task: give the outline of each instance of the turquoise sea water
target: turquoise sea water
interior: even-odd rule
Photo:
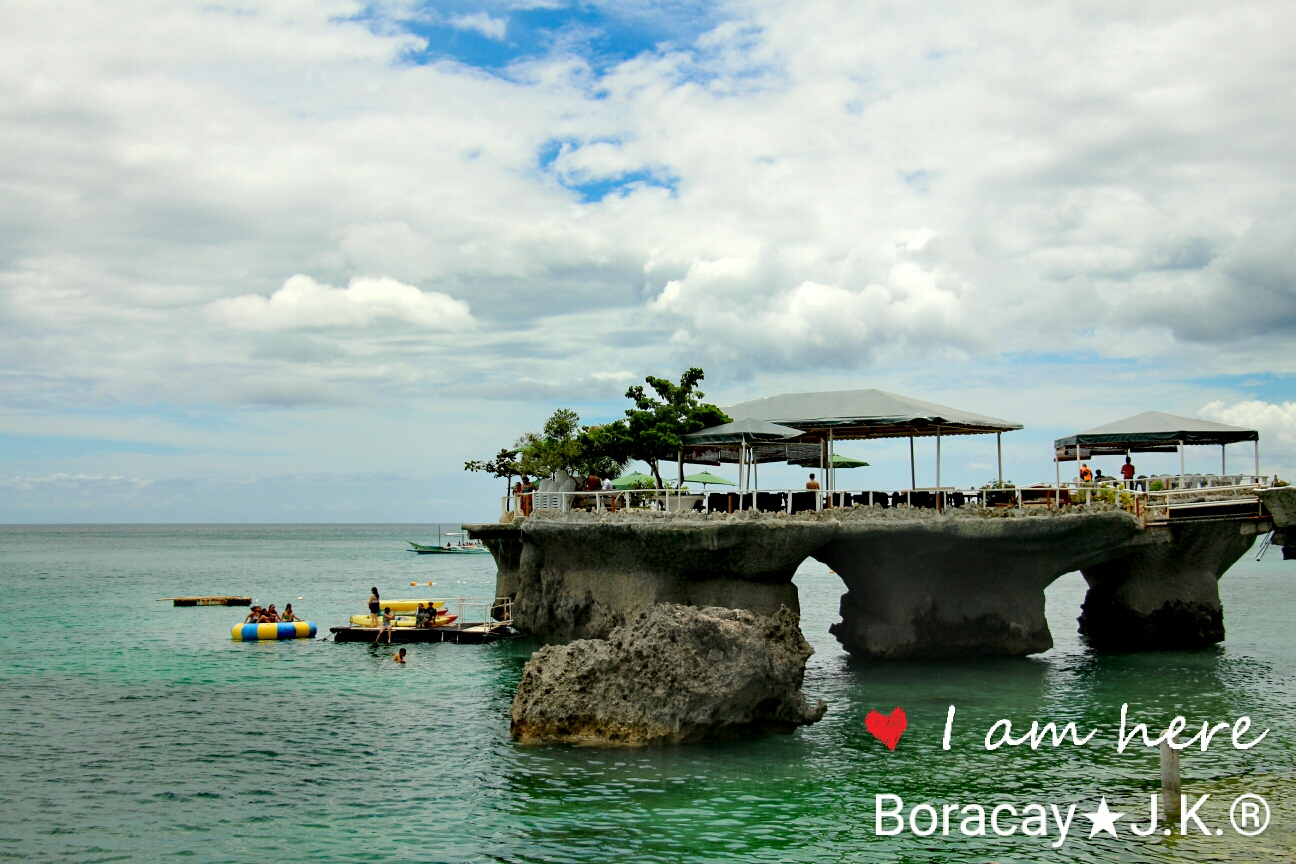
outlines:
[[[178,609],[154,599],[178,594],[251,593],[260,602],[291,603],[325,632],[363,608],[371,584],[385,596],[490,597],[495,583],[490,556],[415,556],[404,551],[404,540],[434,540],[435,526],[0,526],[0,859],[32,861],[663,861],[1288,861],[1296,859],[1296,625],[1296,562],[1241,560],[1222,581],[1228,643],[1207,651],[1108,656],[1091,654],[1074,634],[1084,584],[1077,573],[1059,580],[1047,594],[1056,648],[1038,658],[867,665],[851,661],[829,634],[842,586],[826,567],[809,561],[798,575],[805,633],[817,650],[807,671],[806,693],[831,705],[825,721],[792,735],[751,742],[633,750],[516,746],[507,735],[509,702],[533,643],[520,640],[488,646],[412,646],[404,668],[390,661],[392,649],[320,640],[261,644],[231,642],[228,631],[244,613],[224,608]],[[1117,756],[1113,741],[1121,703],[1156,729],[1181,713],[1194,725],[1248,715],[1269,736],[1250,751],[1236,751],[1222,732],[1206,754],[1191,750],[1182,757],[1186,792],[1212,795],[1202,814],[1221,837],[1093,838],[1085,817],[1105,794],[1112,808],[1146,820],[1147,793],[1158,790],[1158,757],[1140,746]],[[875,837],[874,795],[894,792],[911,804],[1078,804],[1069,837],[1057,851],[1055,828],[1045,838],[961,836],[956,813],[952,835]],[[985,732],[999,718],[1012,719],[1016,733],[1038,719],[1100,730],[1089,746],[983,749]],[[1273,811],[1270,828],[1257,838],[1241,838],[1228,825],[1228,804],[1243,791],[1264,795]],[[864,715],[900,705],[910,724],[894,754],[864,731]],[[958,706],[951,750],[940,749],[948,705]]]

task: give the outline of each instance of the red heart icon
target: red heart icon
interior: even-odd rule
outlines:
[[[886,745],[890,750],[894,751],[902,734],[907,727],[907,717],[902,707],[896,707],[889,716],[885,715],[875,710],[869,712],[865,719],[865,724],[868,731]]]

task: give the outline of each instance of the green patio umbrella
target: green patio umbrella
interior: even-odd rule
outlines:
[[[624,490],[629,489],[641,481],[655,482],[653,477],[636,472],[632,472],[612,480],[612,485],[615,490]]]
[[[684,478],[686,483],[697,483],[702,484],[704,488],[707,484],[714,485],[721,485],[732,486],[737,484],[705,471],[698,474],[689,475]]]

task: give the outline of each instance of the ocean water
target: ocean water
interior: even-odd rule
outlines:
[[[491,557],[414,556],[403,542],[435,540],[436,526],[11,526],[0,530],[0,859],[20,861],[693,862],[1296,861],[1296,625],[1296,562],[1245,557],[1222,580],[1228,641],[1210,651],[1095,655],[1074,634],[1084,582],[1072,573],[1047,592],[1055,649],[1033,658],[872,664],[853,662],[827,631],[836,618],[841,582],[821,564],[808,561],[797,575],[805,633],[817,650],[806,673],[806,695],[831,704],[824,721],[792,735],[747,742],[633,750],[514,745],[507,735],[509,702],[534,643],[521,639],[487,646],[413,645],[405,667],[391,662],[391,648],[323,640],[236,644],[228,635],[241,610],[173,607],[155,599],[180,594],[250,593],[260,602],[289,603],[326,632],[363,608],[371,585],[385,596],[486,597],[494,592]],[[1137,746],[1117,755],[1115,739],[1121,704],[1156,730],[1180,713],[1194,726],[1248,716],[1268,737],[1249,750],[1234,750],[1227,731],[1183,757],[1185,792],[1210,795],[1202,819],[1221,836],[1089,837],[1088,812],[1102,799],[1142,823],[1159,780],[1156,751]],[[875,795],[898,794],[905,804],[1055,804],[1078,809],[1062,847],[1053,825],[1046,837],[962,836],[956,810],[951,834],[876,836]],[[1019,733],[1034,720],[1099,730],[1088,746],[984,748],[985,732],[1002,717]],[[1263,795],[1272,811],[1268,831],[1247,839],[1228,826],[1228,805],[1243,792]],[[910,723],[894,753],[864,730],[865,714],[902,705]],[[947,707],[958,709],[949,751],[940,746]]]

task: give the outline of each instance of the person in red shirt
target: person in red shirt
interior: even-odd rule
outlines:
[[[1127,456],[1125,462],[1120,469],[1123,479],[1128,483],[1133,480],[1136,472],[1136,470],[1131,461],[1131,457]]]

